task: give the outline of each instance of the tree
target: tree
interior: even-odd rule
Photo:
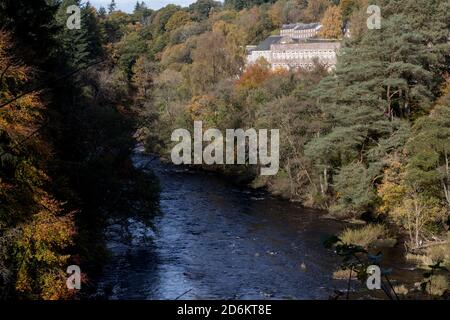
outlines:
[[[348,21],[350,18],[353,12],[355,12],[363,1],[364,0],[341,0],[339,6],[341,10],[342,16],[344,21]],[[365,11],[367,11],[367,6],[365,6],[364,10]],[[364,7],[364,6],[360,6],[363,7]]]
[[[337,201],[343,203],[345,193],[340,192],[339,188],[328,188],[340,178],[339,174],[346,171],[356,162],[363,163],[374,180],[381,173],[370,168],[383,168],[377,164],[383,157],[403,146],[407,139],[407,121],[416,118],[428,110],[431,102],[438,95],[437,84],[441,85],[444,79],[445,66],[440,63],[446,61],[447,52],[438,50],[428,50],[430,45],[436,48],[449,45],[442,35],[439,28],[430,33],[430,28],[436,28],[427,22],[417,18],[412,9],[422,6],[431,12],[432,8],[441,14],[433,15],[434,24],[439,24],[445,21],[445,10],[438,8],[442,5],[436,2],[418,1],[411,1],[404,6],[398,6],[395,13],[385,14],[381,30],[372,30],[363,34],[360,42],[352,42],[341,50],[335,74],[323,80],[314,93],[318,99],[325,116],[331,124],[330,130],[309,143],[307,147],[307,153],[314,161],[318,172],[322,172],[324,186],[327,192],[336,192]],[[351,205],[346,209],[341,206],[341,212],[352,211],[352,201],[346,203]],[[369,183],[365,188],[374,188]]]
[[[414,183],[421,187],[422,193],[435,197],[446,204],[448,212],[450,213],[450,112],[450,84],[448,81],[444,91],[444,95],[440,97],[429,116],[425,116],[417,120],[413,128],[412,136],[406,145],[406,149],[408,157],[408,164],[406,170],[406,180]]]
[[[269,78],[272,73],[269,65],[265,60],[261,60],[256,63],[252,65],[247,67],[245,71],[240,77],[236,84],[237,88],[243,90],[249,90],[258,88],[261,84]]]
[[[8,31],[14,39],[17,46],[23,48],[17,53],[27,63],[50,69],[55,66],[57,59],[57,43],[54,36],[57,31],[58,27],[55,22],[55,13],[58,8],[58,5],[50,5],[44,0],[38,0],[29,2],[10,0],[5,0],[0,2],[0,28]]]
[[[106,16],[106,9],[102,6],[101,6],[98,11],[98,15],[100,19],[104,19]]]
[[[309,0],[308,5],[305,10],[304,15],[304,19],[308,22],[317,22],[321,20],[323,16],[327,9],[331,4],[329,0]]]
[[[37,92],[33,92],[3,107],[0,117],[0,241],[0,270],[0,295],[39,299],[62,299],[70,296],[65,283],[66,276],[63,268],[67,265],[70,255],[65,252],[72,242],[75,229],[73,217],[63,209],[63,204],[55,198],[48,187],[50,180],[47,169],[53,147],[43,139],[44,122],[46,109],[41,96]],[[16,96],[25,83],[31,82],[34,71],[29,67],[19,62],[13,55],[12,37],[7,33],[0,30],[0,104]]]
[[[325,12],[322,21],[321,20],[322,27],[319,34],[323,37],[329,39],[340,39],[342,36],[342,30],[343,24],[341,12],[338,6],[329,6]]]
[[[132,76],[132,68],[139,56],[145,54],[147,47],[146,41],[141,36],[138,30],[132,31],[124,35],[120,42],[117,44],[118,64],[122,71],[126,74],[127,78],[131,80]]]
[[[159,10],[156,13],[152,19],[151,24],[153,37],[155,38],[159,36],[161,36],[165,33],[167,24],[172,16],[178,12],[181,11],[181,7],[179,6],[174,5],[170,4]]]
[[[148,9],[144,1],[141,2],[137,1],[134,9],[133,14],[135,20],[140,22],[140,23],[144,24],[149,17],[152,13],[153,11],[150,9]]]
[[[306,6],[302,1],[290,0],[288,0],[284,6],[283,10],[282,11],[283,23],[296,23],[300,21],[301,21],[302,13]]]
[[[261,5],[267,3],[273,3],[277,1],[275,0],[225,0],[224,2],[224,6],[229,7],[230,7],[237,10],[241,10],[245,8],[249,8],[255,6]]]
[[[109,14],[113,13],[116,9],[116,5],[115,0],[111,0],[110,4],[108,6],[108,12]]]
[[[156,73],[156,64],[144,56],[140,56],[133,67],[133,72],[132,81],[137,90],[137,98],[144,101],[150,98],[150,95],[153,89],[154,81],[154,77]]]
[[[445,215],[442,205],[436,197],[420,187],[420,183],[413,181],[407,179],[407,168],[394,158],[389,163],[388,169],[384,173],[383,183],[378,188],[378,193],[381,198],[382,202],[380,209],[381,212],[386,214],[397,224],[406,230],[409,237],[409,249],[417,249],[421,247],[423,242],[430,238],[434,234],[429,230],[433,230],[429,225],[441,220]]]
[[[193,16],[196,20],[201,21],[207,19],[212,11],[213,10],[221,7],[221,3],[219,1],[209,0],[197,0],[197,1],[193,3],[189,6],[189,10],[192,14]]]
[[[203,92],[221,80],[227,77],[233,76],[238,74],[240,66],[239,62],[234,59],[232,55],[230,55],[225,39],[224,35],[214,32],[207,32],[200,36],[197,41],[197,46],[192,55],[193,56],[192,71],[190,75],[190,80],[194,90],[194,92]]]
[[[178,28],[183,26],[189,21],[190,21],[190,14],[184,11],[178,11],[172,15],[167,22],[165,26],[165,30],[168,32],[171,32]]]
[[[127,26],[133,21],[132,17],[125,13],[120,11],[114,11],[108,15],[105,19],[101,20],[101,27],[105,35],[105,42],[110,45],[114,44],[120,40],[123,36],[127,30]]]
[[[94,8],[88,5],[81,8],[81,25],[80,29],[75,29],[71,30],[66,27],[67,15],[67,8],[72,5],[80,6],[80,2],[77,0],[63,0],[56,14],[56,21],[60,27],[60,31],[57,37],[64,51],[64,54],[69,66],[74,70],[85,66],[97,59],[102,55],[103,51],[101,43],[100,28],[98,24]]]

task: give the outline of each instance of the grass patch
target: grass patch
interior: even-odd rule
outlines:
[[[333,279],[338,280],[348,280],[348,279],[350,275],[350,269],[344,269],[346,270],[341,269],[334,272],[333,273]],[[352,280],[357,280],[357,273],[353,271],[352,274]]]
[[[348,244],[352,244],[361,246],[365,248],[371,247],[372,245],[377,243],[377,241],[387,239],[388,237],[388,232],[387,228],[383,225],[377,224],[370,224],[360,228],[356,229],[348,228],[341,233],[340,238],[344,243]]]

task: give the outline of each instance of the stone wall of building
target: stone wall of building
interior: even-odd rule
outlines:
[[[337,41],[317,40],[313,42],[304,41],[306,42],[286,44],[274,44],[270,46],[270,50],[255,50],[250,53],[247,58],[247,63],[252,64],[259,60],[258,59],[263,58],[271,65],[273,69],[280,68],[284,68],[288,69],[295,68],[309,68],[313,66],[315,60],[331,69],[336,65],[337,59],[337,54],[340,48],[340,42]]]
[[[322,42],[304,42],[296,44],[275,44],[271,46],[270,63],[274,69],[277,68],[285,68],[289,69],[294,68],[309,68],[313,66],[315,60],[331,69],[336,65],[337,59],[337,53],[340,47],[340,42],[334,41],[324,41]]]

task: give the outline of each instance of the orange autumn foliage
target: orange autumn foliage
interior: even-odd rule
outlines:
[[[248,66],[246,70],[236,82],[236,87],[240,90],[249,90],[258,88],[261,84],[267,80],[273,73],[271,70],[269,65],[264,61],[259,61],[252,65]]]

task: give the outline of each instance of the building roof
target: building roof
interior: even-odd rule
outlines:
[[[283,36],[272,35],[267,38],[263,41],[257,46],[247,46],[247,50],[249,54],[252,51],[266,51],[270,50],[272,45],[277,44],[291,44],[312,43],[333,43],[337,41],[335,40],[323,39],[314,38],[306,39],[297,39],[289,38],[290,42],[286,42],[282,41],[287,38]]]
[[[298,30],[315,29],[321,26],[321,24],[319,23],[311,23],[307,24],[301,23],[297,23],[293,24],[286,24],[282,25],[281,30],[287,30],[291,29]]]
[[[251,51],[265,51],[270,50],[271,45],[274,44],[279,43],[282,38],[283,38],[282,36],[272,35],[274,36],[270,36],[263,41],[254,49]]]

